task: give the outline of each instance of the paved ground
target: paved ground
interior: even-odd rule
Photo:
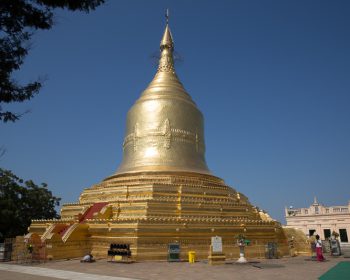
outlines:
[[[30,265],[18,265],[6,263],[0,263],[0,280],[15,280],[19,279],[24,280],[55,280],[59,279],[90,280],[94,279],[107,280],[146,279],[158,280],[187,279],[195,280],[216,279],[224,280],[228,279],[232,280],[237,279],[241,280],[252,279],[257,279],[268,280],[272,279],[291,280],[299,279],[306,280],[318,279],[324,273],[341,261],[350,261],[350,259],[341,257],[328,257],[326,262],[321,263],[309,260],[307,257],[298,256],[300,257],[266,260],[268,259],[250,260],[250,264],[237,264],[232,261],[227,261],[226,265],[215,266],[211,266],[204,262],[198,262],[191,264],[184,262],[178,263],[156,262],[147,262],[127,264],[117,263],[110,263],[105,260],[99,260],[94,263],[81,263],[77,260],[55,261],[40,264]]]

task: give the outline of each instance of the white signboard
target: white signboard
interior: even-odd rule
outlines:
[[[212,251],[216,253],[222,253],[222,238],[218,236],[213,237],[211,239]]]

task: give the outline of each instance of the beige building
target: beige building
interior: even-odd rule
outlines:
[[[314,203],[307,208],[293,208],[291,205],[289,208],[285,207],[285,215],[287,223],[286,228],[296,228],[300,229],[308,236],[315,234],[319,234],[322,240],[329,238],[334,230],[339,234],[339,241],[342,243],[349,243],[348,235],[350,231],[350,200],[347,206],[325,206],[319,203],[315,196]]]

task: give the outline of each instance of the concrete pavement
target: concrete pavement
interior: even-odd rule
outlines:
[[[117,277],[100,275],[78,272],[69,271],[65,270],[59,270],[50,268],[46,268],[35,266],[28,266],[9,264],[0,264],[0,274],[2,280],[7,279],[30,279],[55,280],[59,279],[78,280],[92,280],[96,279],[103,280],[135,280],[135,279],[123,277]]]
[[[46,263],[31,265],[19,265],[4,263],[0,263],[0,279],[5,280],[26,279],[30,280],[34,279],[43,280],[65,279],[86,280],[94,279],[109,280],[128,280],[133,279],[156,280],[189,279],[194,280],[217,279],[223,280],[230,279],[235,279],[244,280],[255,279],[268,280],[272,279],[291,280],[299,279],[306,280],[315,280],[331,268],[341,261],[350,261],[350,260],[342,257],[328,257],[326,262],[321,263],[312,261],[307,257],[299,256],[291,258],[250,260],[249,264],[237,264],[233,261],[227,261],[226,265],[211,266],[204,262],[198,262],[191,264],[184,262],[175,263],[161,262],[146,262],[126,264],[120,263],[111,263],[104,260],[99,260],[94,263],[80,263],[79,260],[51,261]]]

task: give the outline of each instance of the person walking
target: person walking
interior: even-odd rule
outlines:
[[[317,261],[324,261],[325,259],[322,252],[322,241],[320,240],[320,236],[318,235],[316,235],[316,255]]]

